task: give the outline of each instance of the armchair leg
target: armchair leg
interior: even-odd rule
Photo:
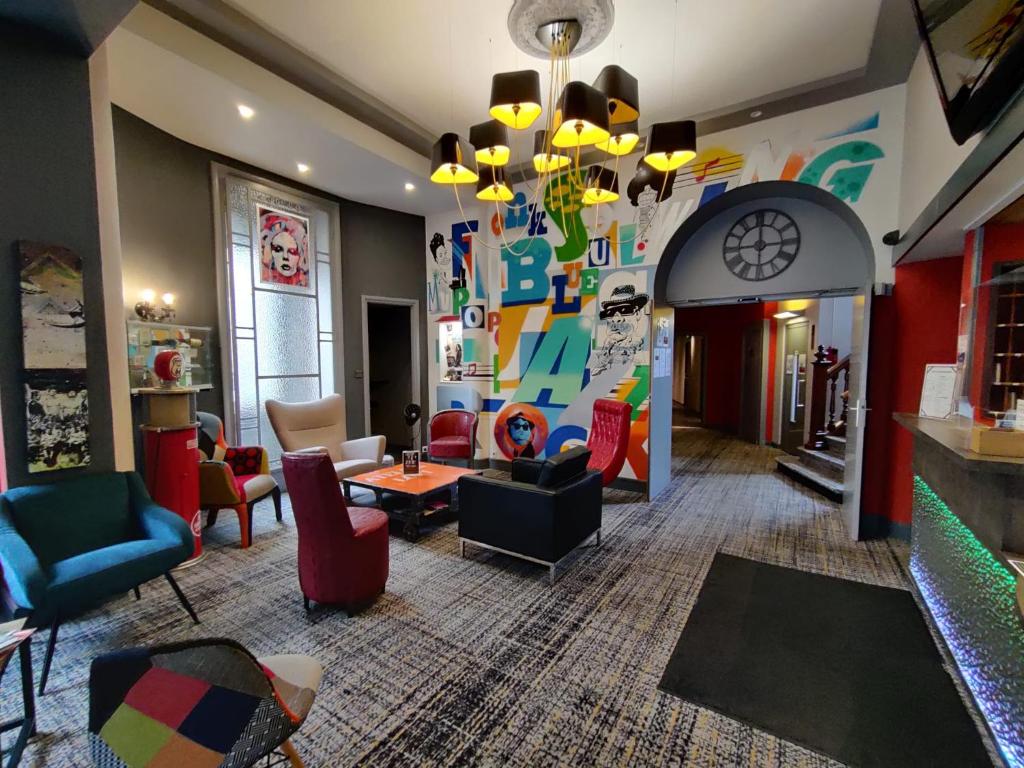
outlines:
[[[47,646],[45,653],[39,688],[38,692],[40,696],[44,695],[47,682],[55,649],[60,622],[59,616],[54,616],[51,625],[51,629]]]
[[[241,541],[241,548],[245,549],[249,547],[251,543],[251,523],[250,525],[251,515],[248,507],[245,503],[234,506],[234,509],[238,517]]]
[[[248,502],[246,506],[247,528],[248,545],[251,545],[253,538],[253,526],[254,514],[253,514],[255,502]]]
[[[281,491],[279,487],[275,487],[272,492],[272,497],[277,521],[282,522],[283,520],[281,502]]]
[[[555,578],[556,564],[553,563],[549,565],[549,585],[553,586],[555,582]]]
[[[138,586],[137,586],[133,588],[133,592],[136,600],[141,600],[141,596],[140,591]]]
[[[200,622],[195,612],[184,594],[170,572],[166,572],[164,575],[181,604],[195,624],[199,624]]]
[[[215,525],[218,517],[219,510],[215,508],[209,510],[208,513],[206,525],[205,527],[209,528]]]
[[[287,740],[281,744],[281,750],[288,759],[292,768],[304,768],[304,765],[295,747],[291,744],[290,740]]]

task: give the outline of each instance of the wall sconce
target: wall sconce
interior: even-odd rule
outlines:
[[[141,320],[152,322],[167,322],[175,319],[175,310],[173,306],[175,299],[174,294],[168,292],[162,295],[163,306],[158,307],[155,303],[155,292],[151,289],[146,289],[140,292],[140,300],[134,307],[136,313]]]

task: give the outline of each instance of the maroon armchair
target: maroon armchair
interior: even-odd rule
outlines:
[[[283,470],[298,533],[298,561],[299,579],[307,612],[311,602],[341,605],[348,611],[368,603],[384,591],[389,572],[389,540],[388,517],[383,511],[371,508],[347,507],[330,456],[323,454],[283,453],[282,459]]]
[[[603,486],[607,486],[617,478],[623,467],[627,454],[632,406],[622,401],[606,399],[599,399],[594,402],[592,424],[587,446],[592,453],[587,468],[601,472]]]
[[[464,459],[471,468],[475,452],[476,436],[478,421],[477,415],[471,411],[459,409],[448,409],[437,412],[431,419],[429,426],[429,442],[428,451],[430,458],[445,459]]]

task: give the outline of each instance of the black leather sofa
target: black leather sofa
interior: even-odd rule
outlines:
[[[460,555],[464,557],[466,543],[473,544],[548,566],[550,583],[554,584],[556,567],[561,560],[594,534],[599,546],[602,520],[602,481],[600,472],[586,470],[591,451],[583,447],[576,447],[545,460],[517,459],[512,463],[512,480],[506,480],[484,475],[468,475],[460,478],[458,486],[460,517],[459,521]]]

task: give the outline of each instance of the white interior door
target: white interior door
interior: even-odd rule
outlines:
[[[855,540],[860,539],[861,499],[863,468],[864,434],[867,423],[867,378],[871,299],[873,287],[870,283],[861,293],[853,297],[853,305],[849,379],[849,409],[846,430],[846,439],[843,505],[843,514],[849,536]]]

